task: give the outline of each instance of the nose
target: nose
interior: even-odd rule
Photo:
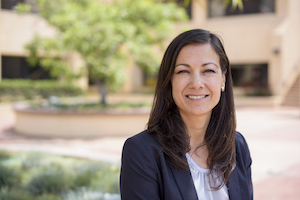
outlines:
[[[201,78],[201,75],[197,73],[196,73],[192,75],[190,81],[190,88],[195,89],[199,89],[204,87],[203,78],[202,76]]]

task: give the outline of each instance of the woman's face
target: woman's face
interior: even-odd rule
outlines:
[[[225,87],[225,76],[222,72],[218,56],[213,49],[210,44],[192,44],[183,47],[180,51],[176,61],[174,72],[171,79],[172,93],[174,101],[178,108],[181,115],[186,117],[206,115],[210,117],[212,109],[217,105],[220,99],[221,91],[221,87]]]

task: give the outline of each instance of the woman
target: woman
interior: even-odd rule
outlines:
[[[253,193],[251,175],[251,159],[247,144],[242,135],[235,131],[236,126],[231,73],[228,59],[220,39],[215,35],[206,30],[196,29],[182,33],[173,40],[166,51],[159,70],[153,107],[150,116],[147,130],[130,138],[125,142],[123,150],[120,182],[121,198],[127,200],[145,199],[150,200],[198,200],[246,200],[253,199]]]

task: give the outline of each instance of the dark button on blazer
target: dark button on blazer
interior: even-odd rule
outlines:
[[[194,185],[190,172],[175,170],[168,167],[160,145],[146,130],[126,140],[123,148],[121,173],[120,178],[120,183],[121,199],[124,200],[198,200],[197,194]],[[235,139],[236,147],[236,166],[230,176],[227,186],[230,200],[253,200],[253,192],[251,176],[251,159],[247,144],[243,136],[238,132]]]

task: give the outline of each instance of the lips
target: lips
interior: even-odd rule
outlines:
[[[194,100],[199,100],[204,98],[208,96],[209,95],[187,95],[188,98]]]

